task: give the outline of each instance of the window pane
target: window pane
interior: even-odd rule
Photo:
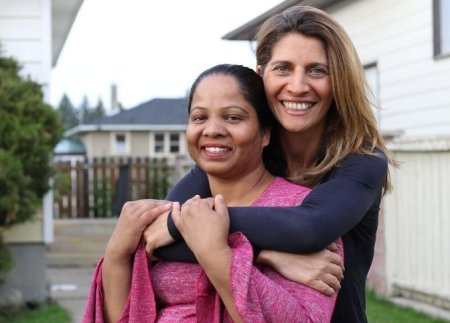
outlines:
[[[115,145],[116,151],[120,152],[124,152],[126,149],[126,138],[125,134],[116,134],[115,139]]]
[[[164,134],[162,133],[156,133],[154,137],[155,143],[155,151],[156,153],[160,153],[164,152]]]
[[[446,0],[440,0],[439,6],[440,10],[439,14],[440,26],[440,54],[450,53],[450,1]]]
[[[178,133],[171,133],[170,136],[170,151],[171,153],[175,153],[179,152],[179,137],[180,137]]]
[[[377,66],[375,65],[365,66],[365,73],[368,84],[370,88],[371,94],[371,98],[376,101],[370,103],[374,104],[378,105],[379,99],[379,84]],[[378,123],[380,123],[380,111],[377,107],[372,105],[372,107],[373,111]]]

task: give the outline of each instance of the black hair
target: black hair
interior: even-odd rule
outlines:
[[[190,112],[193,96],[200,82],[205,78],[212,75],[220,75],[231,76],[237,81],[240,90],[245,100],[255,109],[261,130],[272,127],[275,120],[269,108],[262,79],[255,71],[242,65],[232,64],[219,64],[204,71],[198,76],[192,85],[189,94],[188,110]]]

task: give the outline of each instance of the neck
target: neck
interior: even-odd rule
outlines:
[[[320,148],[320,144],[321,140],[320,136],[314,135],[315,134],[310,135],[307,133],[290,133],[283,130],[280,134],[280,142],[286,157],[287,171],[289,176],[293,177],[302,175],[304,170],[312,166],[316,163]]]
[[[228,206],[249,206],[259,197],[272,181],[273,177],[266,169],[262,163],[261,166],[252,172],[234,179],[217,177],[218,176],[208,175],[211,192],[213,196],[219,194],[223,195],[225,201]]]

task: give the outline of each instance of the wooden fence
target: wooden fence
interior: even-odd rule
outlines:
[[[163,198],[171,187],[192,165],[188,160],[180,158],[174,159],[136,158],[94,158],[81,161],[70,161],[53,163],[56,170],[54,181],[54,218],[96,218],[117,216],[120,212],[122,206],[126,201],[147,198]]]

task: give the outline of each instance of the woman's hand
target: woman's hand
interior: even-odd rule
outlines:
[[[315,253],[306,255],[292,254],[282,252],[267,250],[261,251],[256,260],[256,263],[270,266],[284,277],[290,280],[303,284],[329,296],[341,288],[340,282],[343,278],[344,267],[342,258],[335,252],[339,246],[334,243],[326,249]]]
[[[172,214],[174,223],[182,235],[185,241],[188,245],[199,261],[198,257],[207,256],[206,254],[213,253],[228,248],[229,220],[228,211],[221,197],[201,199],[198,195],[184,202],[180,210],[179,204],[175,203]],[[216,200],[221,199],[222,206],[220,210],[214,209]]]
[[[136,249],[143,233],[147,226],[153,222],[157,217],[166,212],[169,212],[172,207],[172,203],[167,201],[162,200],[142,199],[143,200],[130,201],[125,203],[122,209],[116,225],[107,245],[105,256],[111,256],[115,259],[124,259],[130,257]]]
[[[171,244],[175,241],[170,234],[168,230],[167,223],[168,214],[170,213],[170,210],[159,216],[147,227],[143,233],[143,238],[145,242],[146,246],[146,251],[149,259],[156,260],[157,258],[153,256],[155,249]]]

